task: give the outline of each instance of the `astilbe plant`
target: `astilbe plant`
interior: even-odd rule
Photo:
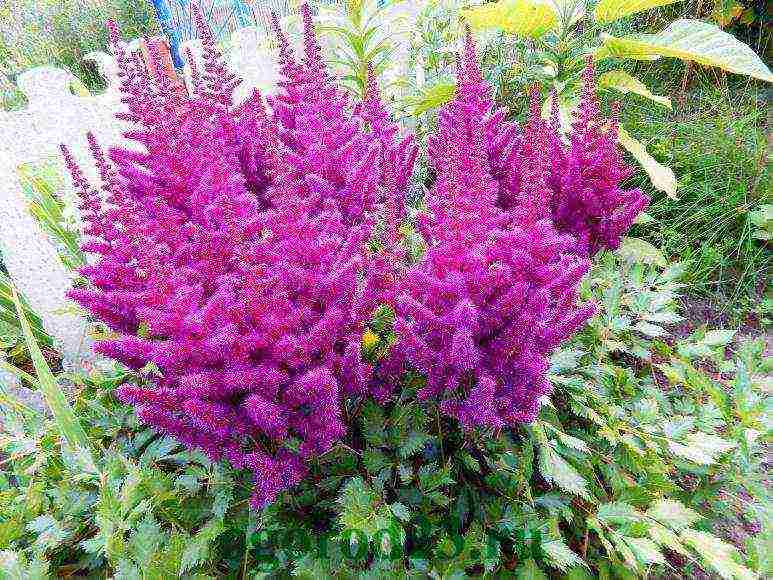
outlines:
[[[624,190],[623,183],[634,171],[624,163],[617,141],[617,109],[609,121],[600,115],[595,89],[593,60],[589,58],[584,72],[582,97],[575,118],[567,135],[563,135],[560,124],[557,98],[551,97],[551,116],[547,122],[542,119],[538,88],[534,87],[530,93],[530,109],[527,122],[522,131],[515,123],[505,122],[505,110],[500,110],[489,117],[485,125],[491,169],[498,184],[498,205],[508,210],[517,209],[525,220],[549,216],[558,230],[572,234],[576,239],[575,253],[591,256],[604,249],[615,249],[638,215],[650,201],[640,189]],[[479,110],[488,110],[492,104],[479,89],[477,95]]]
[[[575,244],[573,236],[557,232],[542,205],[534,202],[541,184],[533,182],[533,196],[525,196],[521,208],[503,208],[499,202],[499,188],[490,167],[487,135],[492,124],[502,121],[501,113],[490,116],[489,88],[482,79],[472,40],[468,33],[464,62],[459,75],[457,97],[440,112],[438,133],[428,144],[430,160],[438,177],[428,196],[428,212],[419,216],[419,228],[428,245],[424,258],[405,273],[396,302],[398,340],[393,357],[425,374],[427,382],[419,397],[440,400],[440,409],[468,427],[481,425],[498,428],[535,419],[541,397],[551,391],[546,375],[549,354],[593,314],[593,305],[578,305],[576,287],[589,266],[586,260],[571,253]]]
[[[121,386],[118,397],[136,407],[139,419],[186,444],[255,473],[254,506],[265,505],[305,476],[309,460],[327,451],[348,432],[343,412],[348,400],[369,397],[384,402],[398,383],[393,377],[408,367],[425,373],[427,381],[419,396],[438,401],[441,410],[467,426],[500,427],[533,420],[550,386],[546,377],[549,354],[592,314],[593,306],[577,304],[577,284],[588,268],[587,253],[612,245],[635,213],[634,195],[620,195],[619,181],[625,174],[610,136],[589,100],[567,145],[560,140],[556,127],[539,119],[536,99],[524,131],[494,110],[469,35],[456,99],[440,114],[439,131],[427,147],[437,178],[417,225],[428,247],[419,263],[409,264],[400,239],[407,189],[417,152],[412,136],[402,136],[381,102],[375,77],[370,73],[364,101],[355,104],[337,87],[322,60],[308,6],[303,5],[304,55],[297,61],[275,19],[282,81],[268,109],[258,91],[237,107],[232,106],[234,83],[197,8],[194,13],[204,44],[203,71],[193,65],[190,96],[164,76],[146,72],[141,59],[125,54],[111,25],[126,109],[121,116],[135,127],[125,135],[139,146],[105,153],[89,138],[102,182],[102,193],[89,186],[65,146],[62,152],[83,200],[84,249],[94,257],[80,272],[89,284],[72,290],[70,296],[115,333],[96,344],[96,351],[146,373],[140,383]],[[394,309],[397,342],[377,370],[361,354],[363,330],[382,303]],[[616,229],[603,224],[608,213],[624,212]]]
[[[192,97],[182,96],[163,75],[149,79],[140,63],[124,54],[111,27],[126,107],[123,117],[136,125],[128,135],[142,146],[134,150],[112,149],[109,162],[92,138],[92,146],[102,178],[104,196],[89,187],[65,147],[64,154],[82,196],[87,239],[83,247],[97,258],[81,271],[90,287],[74,289],[69,296],[108,325],[117,336],[97,343],[96,350],[137,370],[153,365],[159,370],[148,385],[121,387],[119,397],[135,405],[141,420],[216,458],[256,471],[254,505],[263,505],[304,476],[306,460],[327,450],[347,432],[340,413],[343,398],[372,392],[371,369],[359,356],[363,326],[392,283],[383,258],[367,251],[382,196],[399,196],[408,180],[416,150],[409,139],[398,141],[394,132],[369,126],[353,109],[346,95],[336,88],[322,63],[308,8],[304,6],[305,52],[303,62],[296,62],[280,34],[282,68],[285,78],[268,114],[258,93],[234,109],[231,104],[233,85],[199,12],[195,13],[205,44],[204,72],[193,69]]]

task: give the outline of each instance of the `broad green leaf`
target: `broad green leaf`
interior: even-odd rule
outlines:
[[[662,56],[677,58],[708,66],[715,66],[730,72],[749,76],[773,83],[773,74],[752,48],[712,24],[691,19],[679,19],[659,33],[620,37],[603,35],[603,44],[601,56],[607,55],[624,58],[641,59],[650,59]]]
[[[418,116],[426,112],[440,107],[451,101],[454,97],[456,92],[456,87],[455,83],[443,83],[441,82],[423,90],[417,95],[410,96],[406,101],[408,109],[413,116]]]
[[[698,513],[691,509],[686,507],[681,503],[677,501],[668,499],[662,499],[653,503],[647,510],[646,515],[671,528],[677,530],[688,527],[702,518]]]
[[[499,1],[463,10],[462,15],[468,22],[473,30],[501,29],[506,32],[523,37],[538,38],[558,25],[558,15],[553,3],[549,0],[499,0]]]
[[[618,141],[636,160],[640,164],[647,174],[654,187],[659,190],[664,192],[669,197],[673,199],[677,199],[677,181],[674,173],[672,169],[659,163],[647,151],[643,144],[632,137],[624,128],[620,127],[618,134]]]
[[[49,367],[34,337],[29,323],[25,316],[21,302],[15,288],[12,288],[12,298],[17,312],[24,337],[37,377],[37,383],[53,415],[62,436],[69,447],[69,451],[83,460],[84,467],[97,472],[89,447],[88,437],[79,422]]]
[[[665,257],[660,250],[647,241],[638,238],[626,237],[621,242],[616,252],[617,255],[625,260],[636,263],[641,263],[662,266],[666,266],[666,261]]]
[[[665,106],[670,109],[672,107],[670,98],[663,96],[654,94],[638,79],[621,69],[616,69],[602,74],[598,79],[598,86],[601,88],[607,88],[614,89],[624,94],[631,93],[647,98]]]
[[[614,21],[629,15],[653,8],[673,4],[684,0],[600,0],[596,6],[594,13],[594,19],[600,23],[606,23]]]

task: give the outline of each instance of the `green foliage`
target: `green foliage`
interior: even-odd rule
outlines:
[[[335,41],[336,49],[334,57],[330,61],[335,68],[341,70],[340,81],[361,99],[365,97],[368,73],[368,67],[372,66],[377,76],[389,67],[393,48],[388,35],[383,35],[384,27],[394,27],[400,24],[383,20],[391,6],[404,0],[390,0],[384,3],[378,3],[373,0],[346,0],[346,16],[340,25],[326,25],[319,28],[319,33],[332,36]]]
[[[510,70],[496,75],[505,87],[511,82],[539,82],[548,92],[556,94],[564,115],[568,117],[578,98],[581,72],[587,56],[592,55],[599,66],[608,70],[600,77],[600,88],[616,98],[631,93],[670,108],[670,100],[654,93],[640,80],[614,62],[629,60],[652,61],[667,57],[713,67],[767,81],[773,81],[773,76],[760,57],[749,47],[711,23],[681,18],[654,34],[633,34],[621,27],[619,21],[646,10],[678,2],[674,0],[597,1],[593,10],[581,0],[544,1],[540,0],[500,0],[463,10],[461,14],[474,30],[495,32],[489,43],[500,56],[496,60]],[[677,195],[677,182],[671,169],[655,160],[640,142],[623,129],[620,142],[644,169],[655,188],[675,199]],[[516,48],[515,58],[501,58],[502,48],[509,45]]]
[[[56,245],[63,264],[69,269],[73,270],[86,264],[85,257],[79,246],[79,235],[78,226],[71,202],[67,204],[62,198],[62,192],[66,190],[63,177],[64,169],[59,162],[53,160],[43,164],[23,164],[17,169],[24,193],[30,201],[29,211]]]
[[[721,293],[736,304],[746,295],[756,296],[769,268],[769,254],[764,245],[764,206],[770,185],[770,174],[764,132],[758,127],[762,115],[752,100],[734,98],[730,103],[722,90],[705,85],[706,80],[701,80],[689,109],[677,118],[661,118],[647,109],[628,109],[623,117],[632,129],[646,137],[649,148],[658,161],[673,167],[679,183],[679,199],[675,200],[656,193],[647,212],[654,220],[639,227],[638,234],[652,241],[667,255],[691,263],[686,280],[694,294]]]
[[[747,521],[769,522],[762,460],[770,422],[770,399],[766,397],[763,375],[771,369],[761,340],[738,343],[735,330],[699,328],[684,338],[672,338],[669,327],[681,321],[677,300],[685,265],[642,265],[632,253],[603,255],[581,292],[598,303],[600,312],[576,340],[553,357],[551,375],[556,390],[533,425],[498,432],[461,432],[458,425],[415,399],[423,378],[408,374],[398,398],[386,406],[367,400],[351,402],[345,411],[356,426],[346,441],[317,459],[308,479],[261,512],[250,512],[247,501],[251,484],[243,474],[214,463],[137,424],[130,409],[118,403],[112,393],[121,382],[145,380],[115,368],[73,375],[74,411],[94,452],[100,477],[89,476],[65,453],[57,422],[39,413],[3,407],[0,450],[7,458],[0,468],[0,567],[9,577],[40,578],[49,573],[111,574],[118,578],[275,576],[290,573],[304,577],[468,577],[497,572],[528,578],[642,577],[649,573],[673,578],[674,568],[710,570],[724,578],[748,578],[765,563],[763,539],[728,537],[719,532]],[[378,358],[393,339],[391,311],[384,309],[375,317],[363,345],[367,356]]]
[[[21,102],[9,80],[22,71],[35,66],[53,65],[69,69],[91,89],[99,88],[101,81],[95,70],[84,63],[83,57],[90,52],[107,48],[107,33],[104,23],[111,18],[117,21],[125,37],[134,38],[158,34],[152,3],[145,0],[110,0],[106,1],[88,0],[11,0],[0,5],[0,78],[4,79],[0,101],[2,108],[20,106]]]

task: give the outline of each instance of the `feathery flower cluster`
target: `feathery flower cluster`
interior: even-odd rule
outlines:
[[[504,122],[504,111],[497,111],[487,122],[486,130],[491,170],[498,183],[498,205],[507,210],[517,210],[525,220],[549,216],[559,231],[572,234],[576,239],[575,253],[590,257],[604,248],[616,249],[638,214],[647,206],[649,199],[638,189],[626,190],[620,185],[633,171],[624,164],[618,144],[617,109],[610,120],[601,119],[595,88],[593,60],[589,57],[583,76],[583,90],[578,112],[566,137],[562,136],[557,97],[551,98],[551,114],[548,123],[542,119],[538,88],[530,92],[530,115],[522,132],[515,124]],[[482,109],[489,110],[491,106],[478,84],[477,102]]]
[[[578,305],[576,287],[589,266],[587,261],[573,254],[574,237],[556,231],[539,197],[545,182],[527,182],[533,197],[525,197],[516,209],[500,207],[499,188],[489,161],[490,150],[498,144],[486,137],[496,129],[510,137],[513,129],[504,125],[502,113],[490,114],[489,88],[483,80],[469,33],[455,99],[440,112],[438,133],[428,144],[430,159],[439,175],[428,199],[429,212],[420,217],[419,227],[429,246],[423,259],[407,271],[396,300],[398,342],[395,349],[396,358],[426,374],[427,384],[419,393],[422,398],[440,400],[441,409],[468,427],[482,425],[498,428],[535,419],[540,397],[551,390],[546,375],[549,354],[593,314],[592,305]]]
[[[89,138],[102,183],[102,193],[90,187],[65,147],[62,152],[81,196],[86,236],[83,246],[95,259],[80,271],[90,286],[72,290],[69,295],[116,334],[96,345],[98,351],[135,369],[157,368],[144,384],[121,386],[119,397],[136,406],[139,419],[193,447],[255,473],[254,506],[263,506],[304,477],[308,460],[325,452],[347,433],[342,408],[348,398],[368,396],[385,401],[394,386],[361,357],[363,329],[380,303],[395,308],[398,342],[383,369],[416,368],[428,376],[421,396],[438,400],[442,410],[467,426],[503,426],[532,420],[549,385],[546,378],[548,355],[592,314],[592,305],[578,305],[576,287],[587,268],[587,254],[614,243],[636,212],[618,185],[625,173],[608,131],[597,119],[591,88],[568,146],[561,141],[555,126],[542,121],[534,98],[530,120],[523,131],[495,112],[469,36],[456,99],[440,113],[439,131],[427,147],[438,176],[418,225],[429,248],[420,263],[407,267],[399,233],[405,214],[405,195],[418,151],[412,136],[402,136],[383,105],[371,71],[364,102],[354,104],[335,84],[323,63],[308,6],[303,5],[304,56],[297,61],[275,19],[282,79],[279,92],[265,105],[259,92],[237,107],[231,105],[236,79],[229,73],[197,8],[194,12],[204,43],[203,71],[191,69],[192,95],[122,51],[114,24],[109,27],[121,75],[125,119],[135,124],[127,136],[138,143],[137,149],[112,149],[107,157],[93,138]],[[382,225],[380,250],[369,250]]]
[[[304,476],[306,460],[327,450],[347,432],[340,413],[343,398],[370,393],[384,397],[359,353],[364,326],[391,284],[384,270],[385,258],[367,253],[382,196],[399,196],[411,173],[415,151],[411,137],[401,141],[383,118],[378,126],[353,112],[347,96],[335,86],[323,65],[308,6],[304,6],[305,56],[296,63],[281,32],[281,62],[286,81],[268,113],[258,92],[237,108],[230,107],[234,85],[199,12],[194,12],[204,40],[204,71],[192,69],[192,97],[182,96],[165,76],[149,77],[142,65],[122,52],[114,25],[110,26],[121,76],[127,118],[136,126],[129,136],[142,145],[136,150],[112,149],[109,161],[92,138],[92,149],[101,174],[104,196],[88,185],[66,149],[62,150],[81,194],[87,236],[83,248],[96,255],[96,262],[81,271],[91,287],[71,290],[70,296],[112,329],[118,336],[97,344],[96,350],[137,370],[152,364],[160,371],[148,386],[122,386],[118,396],[136,406],[140,419],[217,459],[223,458],[256,472],[254,505],[263,505]]]

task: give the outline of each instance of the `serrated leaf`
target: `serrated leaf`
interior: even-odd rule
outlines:
[[[675,454],[700,465],[712,465],[716,460],[716,456],[722,453],[734,448],[736,444],[716,436],[702,432],[696,432],[688,435],[684,444],[673,442],[669,442],[669,449]]]
[[[586,442],[576,437],[567,434],[560,431],[556,431],[556,434],[560,442],[564,445],[579,452],[586,454],[590,453],[590,449]]]
[[[649,154],[643,144],[634,138],[621,126],[618,131],[618,141],[620,145],[626,149],[645,171],[653,185],[657,189],[664,192],[667,196],[673,199],[677,199],[677,179],[672,169],[660,163]]]
[[[36,535],[35,542],[36,547],[43,551],[54,549],[67,539],[71,533],[50,514],[44,514],[37,517],[30,521],[26,526],[28,530]]]
[[[632,93],[647,98],[664,106],[670,109],[672,107],[670,98],[652,93],[643,82],[621,69],[616,69],[602,74],[598,79],[598,87],[614,89],[623,94]]]
[[[410,511],[408,507],[403,504],[399,502],[394,502],[396,503],[391,504],[390,508],[393,514],[400,520],[405,522],[409,521],[410,517]]]
[[[587,566],[583,560],[564,543],[564,541],[559,539],[540,543],[542,551],[545,555],[547,562],[553,567],[565,572],[576,565]]]
[[[643,321],[639,321],[634,327],[635,330],[649,337],[654,338],[660,337],[668,334],[663,328],[655,324],[649,322]]]
[[[625,260],[635,263],[641,263],[665,266],[666,260],[661,251],[647,241],[638,238],[626,237],[621,241],[620,245],[616,251],[616,254]]]
[[[600,23],[608,23],[633,14],[653,8],[676,3],[684,0],[600,0],[596,6],[594,13],[594,19]]]
[[[709,566],[723,578],[727,580],[756,578],[756,575],[747,568],[736,561],[737,549],[733,546],[708,533],[689,529],[682,532],[682,538],[684,542],[695,550]]]
[[[517,580],[548,580],[548,576],[541,570],[533,559],[527,559],[516,571],[516,576]]]
[[[638,561],[645,565],[652,564],[665,564],[665,558],[658,548],[657,544],[648,538],[641,538],[625,537],[626,542],[634,554]]]
[[[646,314],[644,317],[647,321],[652,322],[664,324],[671,324],[679,322],[683,320],[683,317],[673,312],[664,311],[666,312],[654,312]]]
[[[603,45],[600,57],[607,55],[624,58],[641,59],[650,59],[662,56],[677,58],[708,66],[718,67],[730,72],[753,77],[769,82],[773,82],[773,74],[752,48],[738,40],[732,35],[709,23],[690,19],[678,19],[660,33],[617,37],[603,34]]]
[[[675,530],[679,530],[690,526],[701,518],[699,514],[676,500],[666,499],[662,499],[653,503],[646,511],[646,515]]]
[[[558,25],[558,16],[552,3],[548,0],[499,0],[496,2],[462,10],[461,14],[467,21],[473,30],[480,30],[497,29],[523,37],[538,38]]]
[[[405,459],[419,452],[430,438],[428,434],[415,431],[411,431],[400,445],[398,450],[398,454],[401,459]]]
[[[539,464],[540,472],[544,479],[550,483],[553,483],[562,489],[588,500],[592,499],[587,488],[587,481],[564,459],[554,451],[546,444],[540,446]]]
[[[683,555],[687,555],[688,553],[686,549],[682,544],[678,535],[666,527],[656,523],[653,523],[648,526],[647,530],[650,538],[659,545],[666,548]]]
[[[606,523],[619,525],[636,522],[640,520],[642,516],[633,506],[624,502],[611,502],[600,506],[596,515],[596,519]]]
[[[735,336],[737,332],[736,330],[722,329],[709,330],[700,342],[705,345],[710,346],[721,346],[729,344]]]

